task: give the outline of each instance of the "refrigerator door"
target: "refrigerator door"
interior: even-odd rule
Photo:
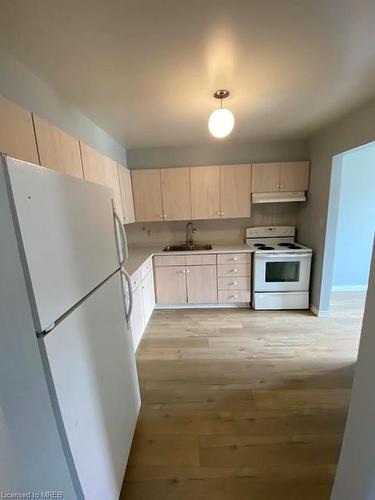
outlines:
[[[19,230],[19,240],[23,252],[25,273],[28,278],[28,285],[37,332],[47,328],[55,321],[115,271],[119,266],[119,257],[115,237],[114,221],[112,208],[111,191],[103,186],[87,182],[17,160],[6,158],[11,190],[14,202],[14,209]]]
[[[131,336],[126,327],[120,273],[118,272],[103,284],[53,330],[44,339],[46,353],[55,390],[70,449],[85,498],[92,500],[118,500],[134,430],[140,406],[140,398],[134,353]]]

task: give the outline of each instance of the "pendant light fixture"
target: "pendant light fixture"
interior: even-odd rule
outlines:
[[[232,112],[228,109],[222,107],[222,100],[230,96],[230,92],[224,89],[220,89],[215,92],[213,96],[217,99],[220,99],[220,108],[212,112],[209,118],[208,123],[208,127],[211,134],[215,137],[220,138],[224,138],[232,132],[234,125],[235,120]]]

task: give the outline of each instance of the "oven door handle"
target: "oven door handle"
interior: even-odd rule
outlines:
[[[287,252],[279,254],[267,253],[261,253],[256,252],[255,254],[255,258],[269,259],[280,258],[284,258],[289,257],[294,258],[299,257],[301,258],[310,257],[313,255],[310,253],[297,253]]]

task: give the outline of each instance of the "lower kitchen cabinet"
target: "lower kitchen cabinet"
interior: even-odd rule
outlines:
[[[136,350],[142,337],[145,326],[143,307],[142,289],[140,285],[138,288],[133,291],[133,308],[130,323],[133,340],[134,348]]]
[[[147,262],[142,267],[134,273],[131,278],[133,289],[133,309],[130,322],[131,329],[133,340],[134,348],[136,351],[155,306],[154,280],[151,259]],[[146,275],[142,274],[145,270],[149,270]]]
[[[142,291],[143,306],[144,320],[145,326],[146,326],[151,316],[155,306],[154,282],[153,274],[151,270],[143,280],[141,285]]]
[[[156,299],[157,304],[161,304],[165,305],[170,304],[183,304],[187,302],[186,287],[186,273],[185,266],[165,266],[161,267],[155,267]]]
[[[217,303],[217,280],[216,265],[198,265],[196,266],[187,266],[186,270],[187,288],[187,301],[189,304],[210,303]]]

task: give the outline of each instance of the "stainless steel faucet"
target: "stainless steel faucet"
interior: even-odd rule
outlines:
[[[191,221],[186,224],[186,248],[189,249],[193,244],[193,235],[195,234],[196,230],[196,228],[194,227],[192,222]]]

